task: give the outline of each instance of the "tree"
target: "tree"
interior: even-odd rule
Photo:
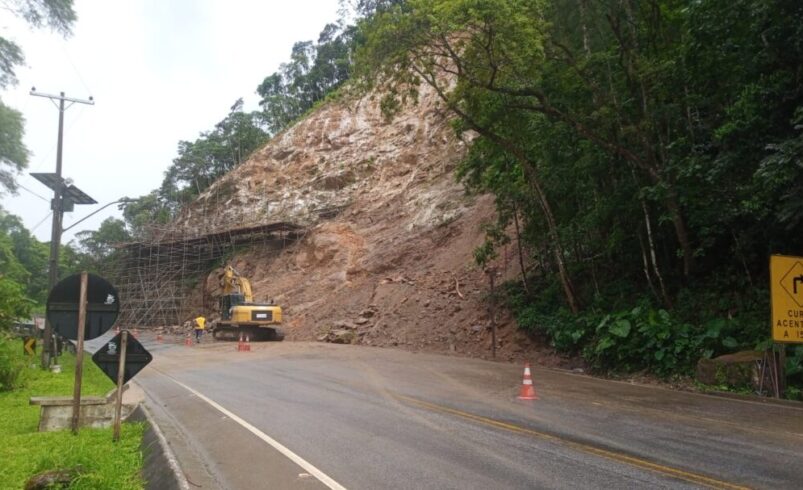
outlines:
[[[537,66],[543,57],[542,4],[524,0],[504,1],[461,1],[437,2],[411,1],[379,13],[363,24],[367,41],[361,52],[361,61],[369,70],[368,77],[373,78],[377,68],[391,84],[390,97],[408,93],[420,80],[432,87],[453,114],[459,118],[462,130],[474,130],[520,164],[527,184],[540,206],[550,239],[550,244],[568,305],[575,313],[579,309],[573,284],[565,263],[565,253],[550,199],[545,191],[537,164],[522,142],[529,140],[522,132],[523,126],[514,122],[524,112],[510,99],[518,95],[520,81],[537,78]],[[455,78],[458,86],[450,87]]]
[[[15,174],[21,171],[27,166],[28,158],[28,152],[23,143],[24,129],[24,119],[19,112],[7,106],[0,99],[0,187],[13,192],[16,188]]]
[[[477,132],[462,172],[469,186],[496,194],[500,220],[494,234],[521,210],[530,250],[548,251],[559,279],[569,307],[598,290],[603,270],[617,271],[607,279],[646,288],[668,308],[673,304],[670,291],[741,268],[749,281],[754,273],[766,274],[761,259],[771,250],[794,250],[802,238],[790,232],[801,210],[800,119],[796,114],[803,103],[800,76],[803,57],[803,8],[797,1],[763,2],[757,0],[682,2],[667,0],[542,0],[411,0],[382,10],[360,22],[358,64],[362,79],[386,90],[383,105],[389,116],[424,83],[435,91],[455,117],[457,133]]]
[[[7,240],[9,247],[7,254],[24,269],[25,273],[21,275],[16,275],[15,280],[24,286],[28,296],[40,304],[45,302],[48,291],[48,281],[47,276],[49,250],[47,246],[36,239],[24,226],[19,217],[9,214],[0,207],[0,240]]]
[[[77,253],[85,257],[83,269],[97,272],[101,271],[105,262],[109,261],[117,250],[113,246],[131,241],[131,236],[127,231],[125,221],[110,217],[103,221],[98,229],[93,231],[83,231],[76,234],[78,245],[73,247]]]
[[[34,304],[26,295],[23,287],[18,283],[0,274],[0,330],[8,328],[16,320],[29,318]]]
[[[161,187],[158,193],[159,198],[172,213],[176,213],[181,205],[188,202],[208,187],[218,178],[238,166],[268,139],[268,134],[261,128],[261,115],[257,112],[245,113],[241,98],[231,108],[229,115],[217,124],[212,131],[202,133],[194,142],[180,141],[178,147],[178,156],[167,170]]]
[[[29,249],[21,248],[22,244],[19,238],[25,238],[23,233],[27,233],[17,216],[10,215],[0,208],[0,329],[8,327],[15,320],[28,317],[34,302],[29,299],[31,288],[31,281],[34,271],[27,269],[26,266],[29,260],[21,260],[17,253],[29,253],[36,249],[33,243],[26,244]]]
[[[365,18],[369,18],[378,13],[386,11],[396,6],[403,5],[407,0],[339,0],[342,9],[351,9],[360,17]]]
[[[263,119],[271,133],[275,134],[284,129],[349,79],[351,68],[351,54],[354,44],[354,27],[341,28],[338,24],[329,24],[321,31],[317,43],[307,41],[295,43],[291,52],[290,61],[281,65],[280,70],[265,78],[257,88],[257,93],[262,97],[260,104],[263,110]]]
[[[168,223],[172,216],[170,207],[160,196],[160,190],[155,190],[150,193],[135,199],[128,199],[123,208],[123,215],[128,229],[133,237],[143,237],[147,232],[147,226],[152,223],[160,224],[164,224]]]
[[[14,192],[16,187],[13,175],[27,166],[28,152],[23,143],[24,121],[20,113],[8,107],[0,99],[0,188]],[[74,0],[1,0],[0,8],[22,18],[32,26],[38,28],[46,26],[66,36],[71,33],[70,29],[76,18],[72,5]],[[0,89],[16,83],[15,67],[24,62],[23,52],[17,44],[10,40],[0,36]]]

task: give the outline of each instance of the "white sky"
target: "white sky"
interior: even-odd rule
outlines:
[[[83,99],[94,96],[96,106],[75,104],[65,112],[63,175],[100,204],[76,206],[75,212],[65,214],[64,227],[122,196],[138,197],[160,186],[164,173],[175,157],[179,140],[194,140],[225,117],[236,99],[244,96],[247,111],[256,109],[259,98],[255,93],[257,85],[289,58],[291,47],[295,41],[316,40],[325,24],[337,21],[338,0],[251,1],[247,0],[165,0],[123,1],[75,0],[78,21],[73,25],[73,36],[65,39],[46,29],[34,30],[0,9],[0,35],[18,42],[24,52],[27,66],[17,68],[18,85],[0,93],[4,103],[22,112],[26,120],[25,144],[31,152],[28,170],[17,179],[19,183],[46,201],[21,188],[17,196],[3,195],[2,207],[21,218],[42,242],[50,239],[49,203],[51,191],[27,174],[31,172],[55,172],[58,111],[48,99],[28,95],[31,89]],[[64,234],[63,242],[69,242],[77,231],[97,228],[106,217],[122,215],[115,204]]]

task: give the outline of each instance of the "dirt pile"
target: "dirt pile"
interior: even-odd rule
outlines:
[[[489,357],[490,337],[487,295],[489,277],[474,264],[472,252],[483,240],[482,224],[494,218],[493,202],[491,196],[467,196],[461,184],[456,182],[453,171],[468,144],[456,138],[434,94],[423,89],[418,104],[409,106],[390,122],[382,116],[377,96],[330,102],[272,140],[251,159],[212,185],[179,219],[174,226],[215,231],[271,222],[290,222],[308,227],[303,238],[280,252],[253,248],[232,258],[233,267],[252,282],[256,299],[272,299],[283,306],[287,339],[322,340]],[[500,358],[515,359],[549,354],[521,334],[507,315],[498,314]],[[517,278],[515,246],[510,246],[496,264],[502,274],[498,281]],[[212,272],[205,283],[206,305],[216,305],[219,271]]]

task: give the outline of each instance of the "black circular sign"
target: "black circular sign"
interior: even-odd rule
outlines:
[[[84,340],[88,340],[98,337],[110,329],[116,320],[119,313],[119,299],[116,289],[105,279],[96,275],[88,274],[87,289],[87,302]],[[80,294],[81,274],[75,274],[60,281],[50,292],[47,303],[47,318],[54,330],[61,336],[71,340],[77,340]]]

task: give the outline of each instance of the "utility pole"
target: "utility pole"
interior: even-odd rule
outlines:
[[[58,101],[59,118],[56,169],[56,185],[53,186],[54,196],[51,206],[52,210],[52,222],[49,265],[49,275],[48,290],[52,290],[58,281],[58,262],[64,209],[63,194],[62,166],[63,144],[63,128],[65,111],[75,103],[94,105],[94,100],[91,96],[86,100],[66,97],[64,91],[57,95],[36,92],[36,88],[32,87],[29,95],[47,98],[54,102]],[[53,354],[52,329],[50,322],[46,319],[44,335],[43,336],[42,365],[46,370],[50,365],[50,360]],[[70,103],[65,108],[65,102]]]

